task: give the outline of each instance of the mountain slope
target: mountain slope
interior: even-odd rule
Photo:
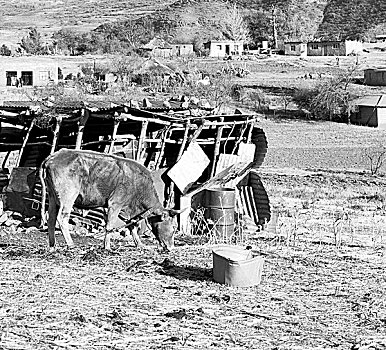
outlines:
[[[319,27],[315,37],[326,39],[368,39],[373,31],[378,27],[386,22],[386,0],[330,0],[325,8],[323,21]]]
[[[111,25],[117,22],[123,22],[145,16],[155,23],[155,27],[163,31],[167,35],[173,36],[176,41],[192,41],[195,37],[204,41],[210,38],[219,38],[223,35],[221,27],[228,8],[232,6],[233,2],[225,0],[106,0],[0,0],[0,44],[16,43],[27,34],[29,27],[36,27],[42,34],[43,39],[49,41],[53,32],[63,28],[68,28],[81,32],[92,30],[104,24]],[[290,40],[308,40],[314,38],[368,38],[386,31],[386,0],[238,0],[237,4],[245,17],[250,20],[250,25],[255,41],[272,38],[272,10],[275,9],[276,20],[279,39]]]

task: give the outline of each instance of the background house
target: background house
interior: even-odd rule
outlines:
[[[375,36],[375,40],[378,42],[385,42],[386,40],[386,34],[380,34]]]
[[[206,43],[204,43],[204,48],[209,50],[209,56],[212,57],[222,58],[231,55],[241,55],[243,50],[243,41],[240,41],[225,40],[221,41],[210,41]]]
[[[357,100],[358,112],[351,115],[351,123],[354,124],[364,125],[373,127],[377,127],[381,129],[386,129],[386,95],[371,95],[369,96],[365,96]]]
[[[386,67],[382,68],[373,68],[365,69],[364,72],[364,84],[374,86],[386,86]]]
[[[55,58],[45,57],[12,57],[4,56],[0,58],[0,88],[20,87],[20,84],[25,87],[44,86],[51,82],[58,83],[58,77],[59,69],[58,62]]]
[[[172,56],[172,53],[173,49],[171,45],[167,43],[163,40],[158,38],[153,38],[146,44],[139,48],[140,53],[144,56],[147,57],[158,57],[167,58]]]
[[[308,42],[307,47],[307,56],[346,56],[350,54],[356,54],[363,51],[363,46],[362,42],[345,40],[343,41],[326,41]]]
[[[285,55],[296,56],[303,56],[301,57],[307,56],[307,43],[299,42],[285,42],[284,45],[284,51]]]
[[[172,55],[175,56],[186,56],[193,55],[194,53],[193,48],[193,44],[185,43],[183,44],[172,44]]]

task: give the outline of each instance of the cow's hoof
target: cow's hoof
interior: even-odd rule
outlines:
[[[111,255],[118,255],[121,254],[117,251],[116,251],[109,249],[105,249],[106,254]]]
[[[57,250],[56,246],[52,247],[49,247],[48,249],[48,253],[51,254],[55,253]]]

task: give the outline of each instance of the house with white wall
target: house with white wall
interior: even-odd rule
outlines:
[[[303,57],[307,56],[307,43],[302,42],[298,41],[292,41],[288,42],[285,42],[284,45],[284,49],[285,55],[294,56],[299,56]]]
[[[213,40],[206,43],[204,43],[204,48],[208,50],[209,50],[209,56],[212,57],[223,58],[229,56],[241,56],[243,51],[243,41],[239,41],[225,40],[217,41]]]
[[[0,56],[0,88],[9,88],[22,86],[25,87],[46,86],[49,82],[58,83],[59,65],[57,59],[50,57],[24,56],[20,57],[4,56]]]
[[[363,43],[359,41],[344,40],[338,41],[313,41],[307,43],[307,56],[346,56],[352,54],[357,54],[363,51]]]

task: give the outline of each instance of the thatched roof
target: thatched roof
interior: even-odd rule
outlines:
[[[141,47],[141,49],[152,50],[156,48],[166,48],[171,49],[172,47],[167,42],[162,39],[158,38],[153,38],[146,44]]]
[[[138,66],[136,71],[138,74],[142,74],[150,72],[155,72],[173,75],[178,73],[178,72],[154,58],[148,58],[150,59],[146,59],[139,67]]]

